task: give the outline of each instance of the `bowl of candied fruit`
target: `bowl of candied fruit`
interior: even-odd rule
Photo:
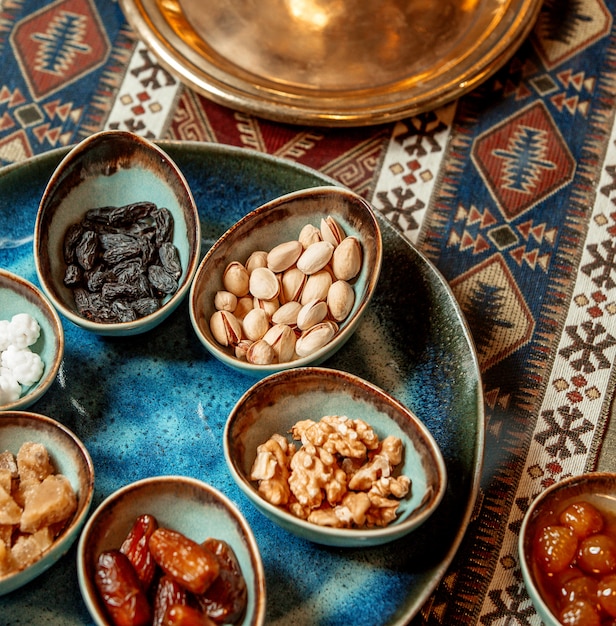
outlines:
[[[372,208],[362,197],[341,187],[325,186],[300,190],[278,197],[247,214],[219,238],[202,260],[190,290],[189,307],[192,325],[199,340],[212,355],[227,365],[255,377],[260,377],[289,368],[320,364],[341,348],[354,332],[374,293],[382,263],[382,243],[380,229]]]
[[[143,479],[120,488],[105,499],[94,512],[85,526],[78,545],[77,568],[80,591],[93,621],[99,626],[130,624],[135,626],[187,624],[241,626],[261,626],[264,622],[266,603],[265,576],[260,554],[251,529],[235,505],[217,489],[197,479],[180,476],[161,476]]]
[[[538,496],[531,504],[522,523],[519,539],[520,564],[526,587],[540,617],[547,626],[598,626],[616,622],[616,506],[613,501],[616,490],[616,473],[597,472],[570,477],[552,485]]]
[[[49,300],[34,284],[15,274],[0,268],[0,301],[2,305],[0,312],[0,411],[23,410],[27,408],[44,395],[55,380],[64,354],[64,333],[61,321],[55,309]]]
[[[260,380],[241,397],[231,412],[225,428],[223,441],[225,457],[230,472],[240,488],[261,513],[290,533],[319,544],[343,547],[357,547],[381,545],[404,536],[426,522],[442,500],[447,484],[446,470],[440,450],[429,431],[416,415],[392,396],[371,383],[349,373],[321,367],[306,367],[281,371]]]
[[[94,468],[88,451],[74,433],[52,418],[35,413],[20,411],[6,411],[0,415],[0,596],[11,592],[36,578],[63,557],[77,538],[89,511],[93,495]]]
[[[187,294],[199,262],[201,237],[198,211],[186,179],[174,161],[157,145],[133,133],[121,131],[103,131],[89,137],[71,149],[59,164],[49,180],[39,205],[34,232],[34,260],[41,286],[58,311],[73,323],[99,335],[132,335],[148,331],[172,313]]]

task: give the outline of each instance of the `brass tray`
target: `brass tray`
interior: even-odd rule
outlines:
[[[490,76],[512,56],[532,28],[542,3],[536,0],[118,0],[129,23],[165,68],[188,86],[219,104],[281,122],[327,126],[360,126],[387,122],[435,108],[462,95]]]

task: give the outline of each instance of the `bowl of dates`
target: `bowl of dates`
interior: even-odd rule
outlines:
[[[55,380],[64,354],[64,333],[62,324],[57,312],[47,297],[34,285],[21,277],[0,268],[0,301],[2,305],[0,312],[0,411],[17,410],[24,410],[43,396]]]
[[[143,479],[124,486],[106,498],[93,513],[84,528],[78,545],[77,564],[79,585],[82,596],[93,620],[98,626],[124,624],[186,624],[255,626],[263,624],[266,604],[264,571],[259,551],[251,529],[235,505],[221,492],[199,480],[180,476],[160,476]]]
[[[301,190],[276,198],[251,212],[237,222],[208,251],[198,269],[190,291],[189,308],[192,325],[199,339],[210,353],[231,367],[257,377],[296,367],[320,364],[342,347],[355,330],[374,293],[382,264],[382,243],[380,230],[372,208],[363,198],[343,187],[325,186]]]
[[[423,524],[438,507],[446,488],[446,470],[440,449],[425,426],[411,411],[382,389],[352,374],[320,367],[305,367],[278,372],[260,380],[241,397],[231,412],[225,428],[223,443],[225,458],[231,474],[244,493],[265,516],[291,533],[319,544],[344,547],[376,546],[400,538]]]
[[[72,148],[52,174],[41,199],[34,229],[34,255],[37,274],[43,289],[60,313],[77,325],[100,335],[134,335],[151,329],[172,313],[188,292],[199,261],[201,235],[197,208],[185,177],[169,156],[156,145],[132,133],[120,131],[104,131],[91,136]]]
[[[542,621],[548,626],[568,625],[573,626],[589,626],[612,623],[616,620],[616,473],[595,472],[570,477],[553,484],[539,494],[531,503],[523,519],[518,544],[521,571],[527,590]]]
[[[5,411],[0,416],[0,595],[5,595],[26,584],[47,570],[63,557],[77,538],[88,514],[93,496],[94,472],[92,461],[87,450],[74,433],[52,418],[35,413],[20,411]]]

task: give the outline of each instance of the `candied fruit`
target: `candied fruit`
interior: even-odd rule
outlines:
[[[604,523],[601,513],[589,502],[582,501],[580,502],[575,502],[566,507],[564,511],[560,514],[559,519],[561,524],[570,528],[578,538],[582,539],[592,534],[598,533],[602,530]]]
[[[543,527],[536,537],[534,550],[535,558],[540,567],[547,573],[556,573],[562,571],[570,565],[577,551],[578,546],[578,542],[572,530],[564,526],[556,525]]]

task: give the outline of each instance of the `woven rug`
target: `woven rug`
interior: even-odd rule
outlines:
[[[133,36],[116,2],[105,0],[0,0],[0,45],[6,65],[0,67],[0,165],[11,164],[56,147],[69,145],[102,128],[131,130],[147,137],[224,143],[269,153],[315,168],[362,194],[412,242],[424,251],[449,282],[471,326],[482,370],[487,424],[486,452],[481,491],[469,530],[452,566],[415,622],[419,624],[540,624],[520,578],[516,544],[519,525],[530,500],[552,482],[597,467],[608,422],[616,356],[616,136],[614,121],[616,63],[613,16],[616,0],[546,0],[532,35],[506,65],[476,91],[440,109],[384,126],[353,129],[306,128],[269,122],[219,106],[190,91],[157,64],[152,54]]]

